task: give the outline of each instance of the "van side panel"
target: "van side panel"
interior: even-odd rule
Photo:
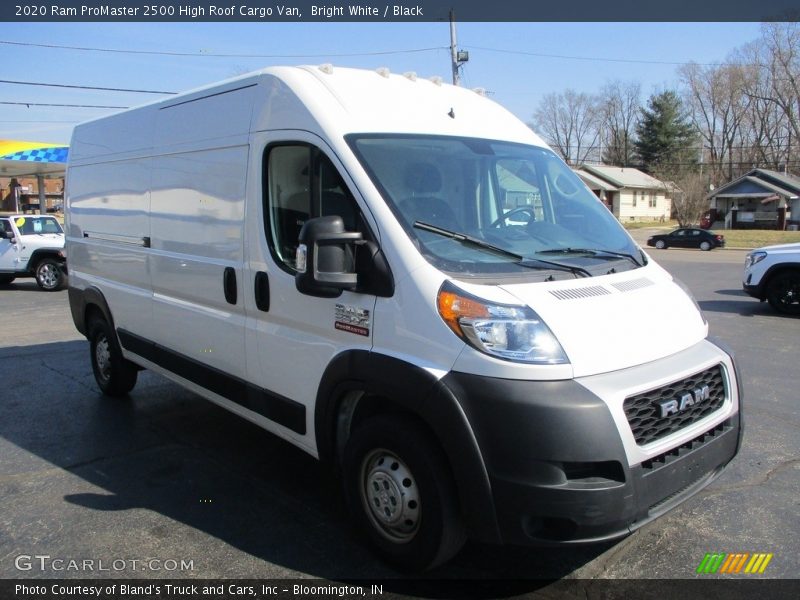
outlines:
[[[149,216],[150,202],[150,158],[131,158],[127,159],[71,167],[68,189],[69,219],[67,230],[71,287],[83,288],[90,285],[98,285],[115,313],[118,326],[149,335],[151,327],[150,303],[151,299],[148,252],[145,246],[150,234]]]
[[[243,246],[244,200],[248,146],[190,152],[158,157],[153,171],[151,272],[152,276],[154,333],[150,339],[172,350],[240,377],[245,376],[245,361],[241,360],[244,343],[243,273],[242,268]],[[225,269],[234,269],[237,302],[230,305],[225,296]],[[186,323],[187,310],[192,314],[191,326],[180,327],[175,324]]]
[[[245,199],[249,151],[248,136],[255,84],[243,83],[230,89],[190,98],[157,110],[154,142],[159,151],[152,164],[151,243],[151,268],[154,333],[151,340],[182,355],[222,370],[233,376],[245,378],[244,343],[243,260]],[[187,310],[192,314],[192,326],[176,327],[176,323],[186,322]]]

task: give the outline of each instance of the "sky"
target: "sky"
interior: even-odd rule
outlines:
[[[0,23],[0,80],[180,92],[268,66],[330,63],[340,66],[367,68],[387,67],[398,74],[413,70],[421,77],[439,76],[450,82],[449,23]],[[528,123],[543,95],[571,88],[593,94],[611,80],[639,81],[644,97],[678,85],[677,62],[718,63],[736,48],[759,37],[760,23],[488,23],[466,22],[457,24],[458,47],[469,51],[469,61],[463,66],[463,86],[488,90],[491,98]],[[74,124],[114,112],[118,109],[47,107],[0,104],[0,138],[67,144]],[[0,83],[0,102],[135,106],[165,97],[157,94],[85,90]],[[29,44],[136,51],[141,53],[110,52],[34,46]],[[211,56],[215,54],[260,55],[256,57]],[[191,54],[181,56],[148,52]]]

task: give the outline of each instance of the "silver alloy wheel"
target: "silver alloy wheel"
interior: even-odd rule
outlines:
[[[704,251],[707,251],[711,249],[711,245],[709,242],[705,241],[703,241],[700,246],[700,249]]]
[[[418,532],[421,518],[421,501],[418,486],[414,477],[407,465],[393,453],[384,449],[375,449],[364,458],[359,479],[361,483],[359,491],[364,508],[375,529],[384,537],[393,543],[405,543],[411,541]]]
[[[57,286],[59,282],[60,273],[58,271],[57,267],[53,264],[48,262],[43,264],[39,267],[37,273],[38,279],[44,289],[51,289]]]
[[[111,355],[108,340],[105,335],[101,334],[98,338],[95,347],[95,360],[100,376],[106,381],[110,379],[111,361]]]

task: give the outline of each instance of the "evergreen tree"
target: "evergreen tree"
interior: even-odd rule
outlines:
[[[668,90],[650,97],[647,108],[641,108],[642,117],[636,128],[637,136],[635,147],[643,170],[649,173],[668,171],[673,167],[692,165],[697,163],[697,151],[695,147],[697,140],[696,132],[685,112],[680,98],[676,92]]]

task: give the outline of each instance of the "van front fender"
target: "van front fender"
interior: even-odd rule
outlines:
[[[315,426],[317,444],[320,460],[337,465],[337,431],[342,401],[348,392],[359,391],[372,397],[387,399],[386,411],[401,409],[411,413],[424,423],[435,437],[446,455],[454,477],[465,522],[471,538],[490,543],[501,543],[488,474],[473,430],[457,398],[444,383],[426,370],[400,359],[364,350],[351,350],[340,353],[331,361],[323,375],[317,394]]]

